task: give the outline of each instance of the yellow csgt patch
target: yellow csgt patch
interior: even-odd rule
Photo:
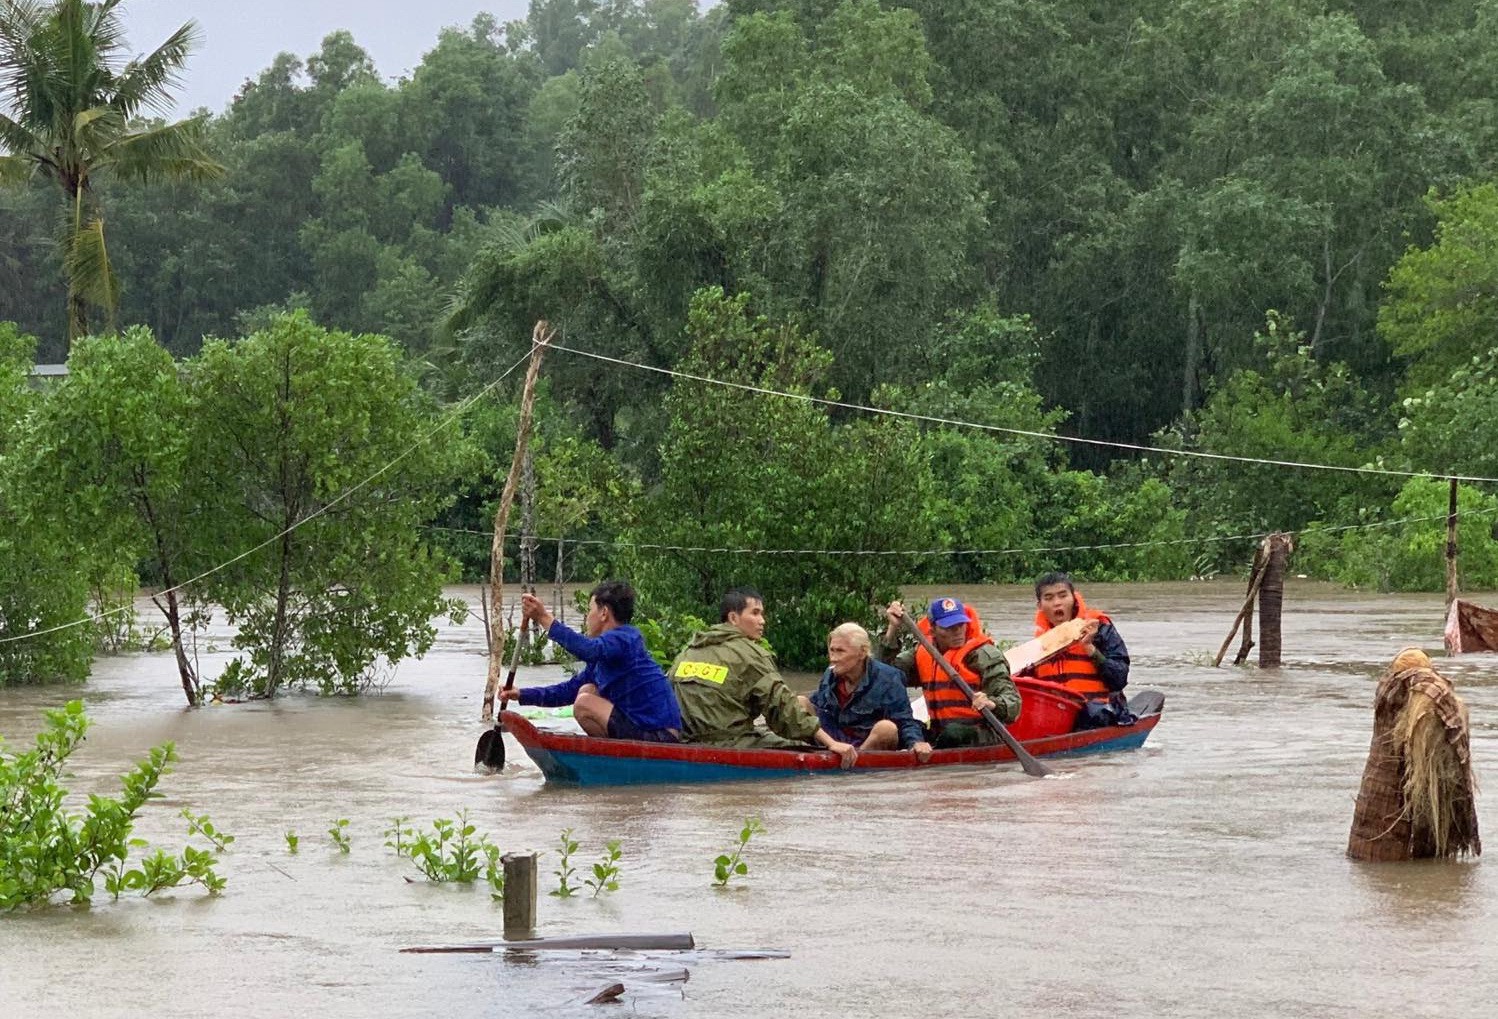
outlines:
[[[676,677],[684,679],[699,679],[718,684],[724,683],[728,677],[729,671],[726,666],[720,664],[690,661],[681,661],[677,666],[674,672]]]

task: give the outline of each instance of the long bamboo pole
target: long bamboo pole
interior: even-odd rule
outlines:
[[[1447,521],[1447,537],[1445,549],[1446,569],[1446,607],[1448,612],[1458,593],[1458,482],[1452,478],[1449,482],[1449,499]]]
[[[502,601],[505,532],[526,453],[534,404],[534,392],[545,349],[554,337],[554,331],[544,319],[537,322],[533,330],[531,357],[523,387],[515,450],[512,462],[495,516],[489,582],[489,660],[481,714],[483,722],[493,721],[494,703],[504,665],[503,656],[504,643]]]

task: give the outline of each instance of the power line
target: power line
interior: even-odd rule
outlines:
[[[744,383],[733,382],[640,363],[553,343],[553,349],[608,363],[701,383],[870,414],[1057,442],[1171,456],[1370,475],[1462,481],[1473,483],[1498,484],[1498,478],[1371,467],[1357,467],[1250,457],[1196,450],[1179,450],[998,426],[858,404],[804,394],[790,393]]]
[[[686,553],[778,556],[893,557],[922,557],[993,556],[1175,546],[1260,540],[1275,532],[1257,532],[1237,535],[1082,545],[1000,548],[873,550],[826,549],[770,549],[724,546],[690,546],[608,539],[573,539],[549,537],[535,539],[545,543],[564,541],[572,545],[605,546],[635,550]],[[1309,527],[1293,533],[1304,535],[1395,527],[1407,524],[1447,520],[1447,514],[1443,514],[1325,527]],[[429,525],[428,530],[474,535],[492,539],[492,533],[471,529]],[[1498,510],[1467,511],[1464,516],[1494,515]],[[520,540],[520,535],[506,535],[506,543]]]

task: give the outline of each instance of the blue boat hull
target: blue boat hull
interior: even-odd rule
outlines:
[[[842,769],[836,756],[826,751],[737,750],[695,745],[673,745],[614,740],[540,730],[522,717],[506,711],[500,721],[552,784],[589,786],[702,783],[854,774],[895,769],[990,765],[1014,761],[1014,754],[1004,745],[935,751],[929,762],[919,763],[911,752],[878,751],[861,754],[855,769]],[[1024,742],[1025,749],[1037,757],[1063,757],[1131,750],[1142,747],[1161,716],[1156,712],[1129,725],[1048,736]]]

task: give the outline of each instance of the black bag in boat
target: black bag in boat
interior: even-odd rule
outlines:
[[[1078,714],[1074,729],[1080,731],[1117,725],[1130,725],[1138,719],[1130,709],[1126,699],[1121,692],[1113,692],[1107,701],[1097,700],[1089,700]]]

